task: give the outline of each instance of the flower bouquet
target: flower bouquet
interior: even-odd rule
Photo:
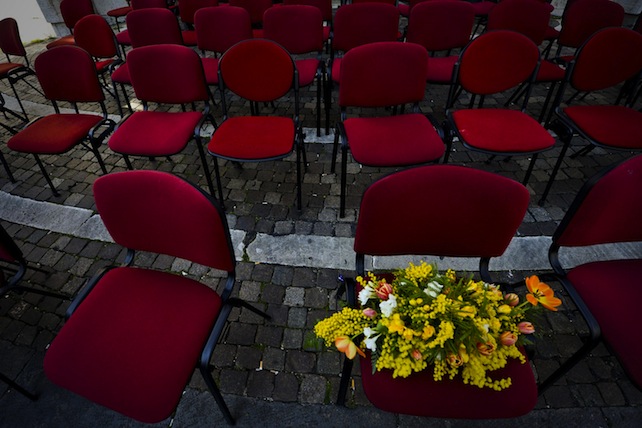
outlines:
[[[333,344],[351,360],[358,354],[365,357],[364,349],[370,350],[373,370],[392,370],[393,377],[405,377],[431,366],[436,382],[446,377],[452,379],[459,374],[464,383],[499,390],[509,388],[512,379],[491,379],[488,372],[503,368],[511,357],[526,362],[519,346],[528,343],[528,336],[536,331],[531,321],[532,314],[542,306],[554,312],[561,303],[549,286],[539,281],[537,275],[526,278],[526,284],[529,292],[524,302],[514,293],[503,294],[497,285],[458,277],[452,269],[441,275],[435,266],[423,262],[418,266],[411,263],[406,269],[396,271],[391,283],[370,273],[356,279],[361,288],[359,295],[360,308],[347,307],[316,324],[315,333],[329,346]]]

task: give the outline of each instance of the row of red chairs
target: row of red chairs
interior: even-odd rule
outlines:
[[[96,180],[93,187],[98,212],[114,241],[128,249],[126,266],[105,268],[90,279],[68,308],[66,322],[45,354],[44,369],[48,378],[58,385],[136,420],[150,423],[163,421],[174,412],[196,363],[227,422],[235,422],[212,376],[211,356],[233,306],[241,306],[269,319],[269,315],[230,295],[234,287],[236,261],[223,208],[199,188],[171,174],[154,171],[131,171],[109,174]],[[638,283],[642,270],[641,258],[590,262],[566,269],[559,259],[560,248],[586,247],[606,243],[641,242],[642,236],[638,225],[642,210],[642,155],[597,174],[582,188],[554,234],[549,251],[550,264],[567,294],[589,325],[589,336],[583,339],[583,346],[547,378],[537,382],[529,364],[512,360],[498,375],[512,378],[512,386],[500,392],[464,384],[459,379],[435,382],[430,370],[404,378],[393,378],[390,371],[373,372],[368,355],[361,362],[361,378],[365,394],[374,405],[389,412],[431,417],[476,419],[518,417],[533,410],[538,396],[603,340],[611,348],[635,384],[642,387],[642,374],[638,363],[642,340],[636,324],[631,322],[642,294]],[[522,184],[498,175],[462,166],[436,165],[408,169],[388,175],[369,186],[362,198],[354,243],[357,275],[365,275],[365,256],[418,255],[480,258],[480,279],[490,282],[489,260],[504,253],[529,207],[529,192]],[[133,267],[137,250],[183,258],[228,273],[224,289],[220,295],[202,283],[171,273]],[[0,259],[16,265],[18,270],[1,292],[17,291],[28,264],[11,238],[0,226]],[[345,360],[337,403],[343,405],[352,367],[352,360]],[[447,210],[435,209],[435,201],[451,200],[454,194],[463,205]],[[348,303],[356,307],[355,283],[348,280]],[[2,374],[0,378],[32,399],[31,393]],[[412,209],[381,209],[405,206],[412,199]]]

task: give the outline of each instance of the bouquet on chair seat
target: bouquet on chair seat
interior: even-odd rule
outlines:
[[[334,345],[352,359],[358,354],[365,357],[364,349],[370,350],[373,370],[392,370],[394,377],[406,377],[430,366],[437,381],[446,377],[452,379],[459,374],[464,383],[500,390],[511,386],[510,378],[495,380],[488,376],[488,372],[503,368],[511,358],[526,362],[521,345],[528,343],[528,336],[535,331],[531,317],[541,306],[554,311],[561,303],[549,286],[539,281],[536,275],[526,279],[528,294],[523,302],[516,293],[504,294],[496,285],[457,276],[452,269],[441,275],[435,266],[423,262],[417,266],[411,263],[406,269],[395,271],[393,279],[378,277],[371,273],[358,278],[360,308],[347,307],[316,324],[315,333],[329,346]]]

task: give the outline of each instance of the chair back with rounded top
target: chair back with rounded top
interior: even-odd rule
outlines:
[[[127,61],[132,82],[137,98],[145,102],[167,103],[174,104],[185,104],[197,101],[209,101],[209,95],[200,58],[197,53],[188,47],[172,44],[161,44],[141,47],[133,50],[129,53]]]
[[[131,0],[131,6],[133,10],[143,9],[150,8],[167,8],[167,0]]]
[[[426,72],[428,64],[428,52],[418,44],[397,42],[377,42],[356,47],[347,52],[343,58],[341,66],[341,84],[339,90],[339,106],[383,107],[411,103],[418,103],[425,98]]]
[[[34,68],[41,86],[47,99],[54,101],[83,102],[101,102],[105,99],[96,70],[95,64],[89,53],[80,47],[68,45],[69,46],[59,46],[41,53],[34,61]]]
[[[209,51],[222,54],[238,42],[252,38],[252,30],[250,16],[248,12],[244,8],[232,6],[224,7],[210,7],[199,9],[195,14],[194,21],[197,38],[197,44],[198,48],[204,51]]]
[[[251,21],[253,26],[261,26],[263,20],[263,16],[266,10],[272,7],[273,3],[272,0],[230,0],[228,5],[232,6],[241,7],[247,10],[250,15]]]
[[[333,14],[332,1],[330,0],[284,0],[283,3],[285,5],[307,5],[316,7],[320,9],[322,14],[323,20],[327,22],[332,22],[333,18]]]
[[[250,39],[238,43],[231,48],[222,56],[219,66],[220,75],[226,88],[238,95],[248,100],[260,102],[265,102],[275,100],[285,95],[295,84],[295,68],[294,63],[288,51],[278,44],[272,41],[264,39]]]
[[[463,1],[441,0],[432,0],[419,3],[411,9],[406,37],[406,41],[422,45],[428,52],[445,51],[457,48],[462,48],[468,44],[475,19],[475,12],[471,4]]]
[[[9,17],[4,19],[0,20],[0,49],[6,56],[12,55],[26,58],[26,51],[20,37],[18,26],[16,20],[13,18]]]
[[[76,44],[87,51],[92,57],[99,58],[112,58],[119,55],[118,45],[112,29],[108,22],[101,15],[89,15],[80,19],[76,25],[74,34]]]
[[[216,202],[197,187],[168,173],[146,170],[115,173],[103,176],[96,180],[93,187],[97,209],[108,231],[116,243],[130,249],[152,252],[174,256],[227,272],[233,272],[235,268],[235,259],[225,215]]]
[[[126,22],[131,42],[133,48],[155,44],[183,44],[183,40],[177,18],[170,9],[153,8],[135,9],[127,15]]]
[[[571,66],[570,84],[577,90],[588,92],[612,87],[637,75],[642,69],[642,34],[625,28],[617,27],[611,27],[598,31],[583,44],[578,51],[574,62]]]
[[[91,0],[62,0],[60,3],[60,10],[64,23],[70,30],[74,30],[76,23],[83,17],[88,15],[95,14],[94,8]]]
[[[608,27],[621,27],[624,19],[624,10],[622,6],[616,2],[609,0],[577,0],[566,9],[562,21],[562,28],[559,35],[558,42],[558,46],[568,46],[574,48],[578,48],[593,34],[600,29]]]
[[[178,0],[179,11],[179,15],[182,22],[186,24],[193,25],[194,21],[195,13],[202,8],[209,7],[214,7],[218,6],[218,0]]]
[[[267,9],[264,15],[264,24],[263,29],[265,38],[277,42],[292,54],[301,54],[313,52],[319,52],[323,50],[323,19],[322,14],[319,8],[313,6],[299,5],[291,5]]]
[[[399,11],[395,6],[383,3],[362,3],[358,4],[351,4],[340,7],[335,14],[334,25],[334,36],[332,40],[332,51],[342,51],[346,52],[353,48],[364,44],[383,41],[394,41],[398,39]]]
[[[474,94],[486,95],[501,92],[512,88],[534,76],[540,59],[540,54],[538,48],[533,41],[523,34],[507,30],[498,30],[485,33],[469,43],[460,56],[457,75],[458,83],[467,91]]]
[[[527,36],[538,46],[543,43],[547,29],[549,24],[552,6],[539,0],[503,0],[494,7],[488,16],[487,30],[510,30],[518,32]]]
[[[401,171],[382,178],[366,189],[362,199],[356,231],[354,245],[355,253],[381,256],[398,255],[424,255],[491,258],[503,255],[523,219],[529,204],[529,192],[523,185],[511,179],[476,169],[451,165],[431,165]],[[441,201],[453,201],[453,195],[457,195],[454,204],[447,209],[435,209],[435,204]],[[384,207],[404,207],[409,201],[414,201],[411,209],[396,209],[392,212]],[[436,227],[422,227],[428,223]],[[416,195],[431,195],[424,198]]]

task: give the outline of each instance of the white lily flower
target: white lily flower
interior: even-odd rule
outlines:
[[[380,335],[375,335],[377,336],[366,338],[364,341],[366,348],[374,352],[375,352],[377,348],[377,344],[376,343]]]
[[[384,317],[390,317],[397,306],[396,298],[394,295],[390,294],[387,300],[380,303],[379,305],[381,312]]]
[[[368,286],[365,286],[359,293],[359,301],[362,306],[366,305],[367,301],[372,298],[376,296],[376,293],[372,287]]]

